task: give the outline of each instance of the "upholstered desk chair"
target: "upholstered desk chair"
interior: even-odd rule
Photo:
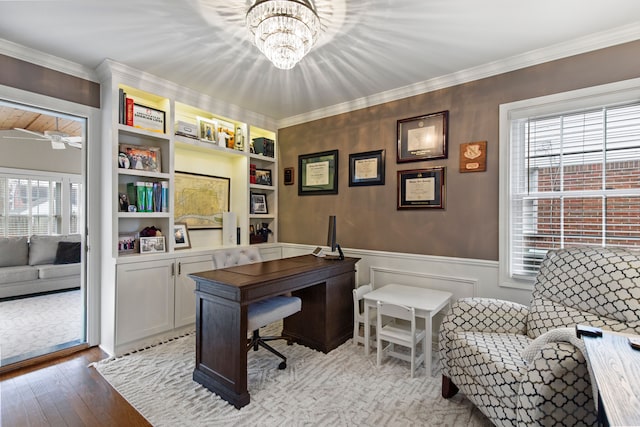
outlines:
[[[267,341],[282,339],[288,339],[283,336],[260,336],[258,329],[285,318],[301,310],[301,298],[290,296],[276,296],[250,304],[248,310],[248,331],[253,334],[248,344],[247,350],[253,349],[257,352],[259,345],[282,359],[278,367],[281,369],[286,369],[286,357],[269,345]]]
[[[269,298],[250,304],[248,308],[248,332],[252,334],[251,338],[248,340],[247,351],[252,348],[257,352],[259,345],[282,359],[278,369],[286,369],[286,357],[265,342],[280,339],[286,339],[286,337],[280,336],[260,336],[259,329],[270,324],[283,319],[301,310],[301,299],[297,297],[281,295]],[[214,252],[214,261],[217,268],[222,268],[253,263],[261,262],[262,258],[257,247],[249,247],[247,248],[231,248]]]
[[[353,342],[356,347],[359,343],[364,345],[364,333],[360,336],[360,326],[365,327],[365,320],[362,302],[364,295],[372,291],[372,284],[368,284],[359,287],[353,290],[354,320]],[[376,310],[370,308],[369,313],[370,335],[372,343],[375,347],[375,340]]]
[[[413,378],[416,370],[422,363],[424,366],[426,351],[426,333],[424,329],[418,329],[416,325],[415,308],[377,301],[377,366],[381,366],[382,356],[385,354],[407,361],[411,363],[411,377]],[[410,355],[397,351],[393,345],[397,345],[410,348]],[[383,326],[382,321],[383,315],[392,319]],[[422,342],[422,352],[418,356],[417,347]],[[386,347],[382,345],[385,341],[388,343]],[[406,322],[401,323],[397,320],[403,320]]]

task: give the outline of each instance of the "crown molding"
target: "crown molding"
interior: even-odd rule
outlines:
[[[640,23],[635,23],[611,30],[593,34],[513,56],[502,60],[495,61],[446,75],[346,102],[279,120],[277,128],[283,128],[385,103],[477,80],[544,63],[640,39]]]
[[[94,70],[88,67],[83,66],[77,63],[60,58],[7,40],[0,38],[0,54],[8,56],[54,70],[59,72],[95,82],[99,82],[98,78]]]

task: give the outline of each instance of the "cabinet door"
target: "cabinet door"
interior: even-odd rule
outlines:
[[[213,256],[194,256],[176,259],[177,274],[175,284],[175,326],[176,328],[190,324],[195,324],[196,307],[195,298],[195,281],[187,276],[189,274],[214,269]]]
[[[121,264],[117,266],[116,303],[116,345],[127,343],[173,329],[174,311],[174,260],[169,260],[139,262],[134,264]]]

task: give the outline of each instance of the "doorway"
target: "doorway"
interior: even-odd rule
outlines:
[[[86,164],[87,118],[0,99],[0,368],[87,343],[86,244]]]

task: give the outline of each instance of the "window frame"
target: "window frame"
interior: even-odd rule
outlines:
[[[622,81],[555,94],[503,104],[499,105],[499,248],[499,286],[512,288],[532,290],[535,278],[527,276],[512,276],[510,272],[513,249],[512,240],[513,217],[510,211],[512,170],[511,155],[514,150],[511,144],[511,121],[533,117],[566,114],[596,107],[620,105],[640,101],[640,78]]]

